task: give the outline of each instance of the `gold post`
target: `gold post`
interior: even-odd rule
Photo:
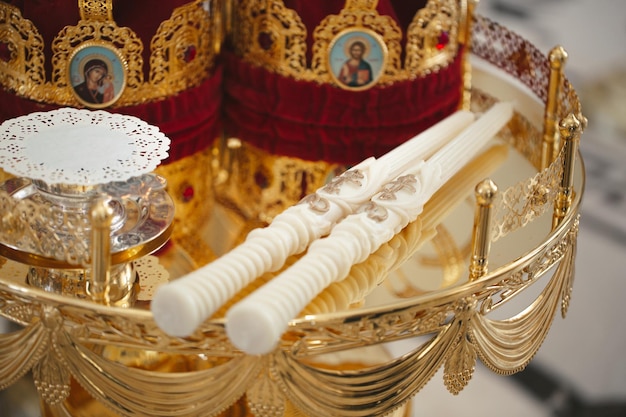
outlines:
[[[213,51],[215,54],[219,54],[227,35],[230,31],[232,27],[232,0],[211,0],[210,5],[210,14],[212,22],[212,30],[211,35],[213,39]]]
[[[583,120],[581,121],[571,113],[559,123],[559,130],[561,137],[564,141],[564,145],[563,170],[558,194],[557,194],[554,208],[553,221],[553,227],[556,227],[568,213],[572,203],[574,195],[574,167],[580,136],[587,121],[581,114],[577,116]]]
[[[475,187],[476,206],[473,229],[472,244],[472,256],[469,269],[470,273],[469,280],[473,281],[486,274],[488,270],[488,258],[490,249],[491,237],[490,231],[491,227],[491,214],[493,206],[493,201],[498,190],[496,185],[489,179],[485,179]]]
[[[548,93],[544,115],[544,124],[542,158],[542,169],[544,169],[552,163],[556,154],[558,154],[560,144],[558,138],[557,126],[558,120],[557,121],[558,106],[564,74],[563,69],[568,56],[566,51],[560,45],[551,50],[549,55],[550,71],[550,75],[548,87]]]
[[[243,144],[241,140],[237,138],[228,138],[226,142],[226,148],[224,166],[226,171],[223,175],[229,182],[231,187],[236,186],[239,181],[236,177],[240,175],[241,169],[242,151]]]
[[[459,31],[459,43],[464,45],[462,73],[463,73],[462,96],[461,108],[464,110],[469,110],[471,105],[472,71],[470,59],[472,45],[471,44],[471,35],[475,10],[480,0],[463,0],[460,2],[462,13],[462,25]]]
[[[95,302],[106,304],[110,304],[110,297],[111,275],[110,269],[111,265],[110,234],[113,212],[108,203],[108,199],[102,197],[98,197],[92,206],[91,213],[91,252],[92,262],[89,293]]]

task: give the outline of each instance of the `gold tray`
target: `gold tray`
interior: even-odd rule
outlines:
[[[527,42],[493,22],[478,16],[474,25],[472,65],[472,109],[482,111],[498,100],[515,100],[516,115],[499,136],[500,145],[486,151],[475,164],[448,183],[418,218],[365,262],[354,266],[348,278],[325,291],[290,326],[276,351],[263,356],[246,356],[232,347],[224,331],[224,319],[209,319],[188,339],[169,337],[157,327],[145,302],[130,308],[106,306],[33,288],[25,284],[24,266],[3,258],[0,262],[0,315],[24,327],[17,332],[0,335],[0,388],[7,388],[31,370],[41,398],[44,414],[53,416],[138,415],[181,416],[365,416],[407,413],[409,401],[443,366],[445,386],[454,394],[462,390],[471,378],[478,358],[493,371],[504,375],[521,371],[537,352],[558,309],[564,317],[570,301],[580,205],[585,175],[582,161],[574,146],[573,157],[564,145],[545,165],[544,125],[551,92],[549,59]],[[475,187],[484,177],[480,165],[500,190],[494,201],[484,259],[476,259],[474,224],[480,210],[475,201]],[[559,78],[554,119],[569,121],[581,118],[580,103],[569,82]],[[189,268],[191,255],[175,243],[157,255],[173,280]],[[210,224],[218,231],[228,230],[234,244],[246,228],[227,207],[216,204]],[[398,357],[391,357],[384,348],[386,343],[415,338],[417,348]],[[532,289],[537,295],[532,303],[517,306],[515,295]],[[572,179],[569,189],[563,180]]]

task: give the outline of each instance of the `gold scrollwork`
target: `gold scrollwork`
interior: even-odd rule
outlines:
[[[79,0],[78,4],[80,16],[82,20],[99,20],[108,21],[113,20],[113,0],[107,0],[103,1],[99,0]]]
[[[12,6],[0,3],[0,30],[2,34],[2,43],[6,45],[9,52],[8,61],[0,60],[0,84],[21,95],[31,97],[35,100],[44,100],[47,94],[38,87],[45,83],[44,58],[44,39],[30,20],[23,19],[18,9]]]
[[[428,2],[424,8],[417,13],[407,31],[407,50],[412,52],[406,54],[405,63],[405,68],[408,73],[418,75],[424,75],[435,72],[448,65],[458,49],[459,31],[459,16],[460,12],[457,0],[446,0],[437,5],[433,2]]]

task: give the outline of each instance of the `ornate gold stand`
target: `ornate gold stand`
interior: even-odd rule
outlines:
[[[546,58],[527,42],[493,22],[477,16],[473,26],[471,108],[480,113],[495,101],[516,99],[517,114],[501,133],[498,154],[484,153],[494,168],[487,176],[477,169],[482,163],[452,180],[440,195],[456,195],[455,199],[433,197],[422,216],[364,262],[354,266],[349,277],[319,296],[298,319],[293,320],[278,349],[263,357],[247,356],[235,350],[225,335],[223,318],[210,319],[189,339],[166,336],[156,325],[144,301],[125,308],[49,292],[26,285],[24,272],[28,266],[3,258],[0,264],[0,314],[24,327],[16,332],[0,336],[0,388],[6,388],[31,370],[47,416],[139,415],[178,416],[374,416],[392,412],[403,415],[409,402],[442,366],[445,386],[455,395],[470,382],[478,357],[491,371],[506,375],[523,370],[543,343],[557,310],[565,317],[570,301],[581,198],[584,187],[584,169],[576,147],[585,123],[575,91],[563,76],[563,55],[559,49]],[[541,286],[540,295],[531,303],[501,319],[495,317],[515,296],[531,287]],[[416,339],[416,348],[400,357],[388,357],[383,349],[385,343],[408,338]],[[184,245],[174,237],[169,248],[156,254],[166,266],[175,264],[176,256],[184,256]],[[213,224],[234,219],[227,209],[216,204]],[[353,296],[349,306],[339,303]],[[271,277],[261,277],[256,286]]]

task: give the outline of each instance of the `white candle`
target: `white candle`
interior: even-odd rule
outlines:
[[[382,250],[380,257],[370,257],[364,262],[354,265],[346,278],[330,285],[304,308],[299,314],[304,315],[327,313],[347,309],[353,304],[362,300],[383,282],[388,274],[400,266],[436,235],[436,228],[450,213],[453,209],[466,200],[467,196],[473,193],[473,188],[480,181],[486,178],[505,161],[510,148],[508,144],[501,143],[490,147],[475,158],[458,172],[432,196],[417,219],[411,223],[392,239],[381,246],[373,255]],[[439,288],[444,288],[457,281],[457,274],[444,274],[445,279]],[[396,238],[401,249],[391,257],[387,252],[390,248],[382,249],[387,245],[395,246]],[[410,250],[405,245],[410,245]]]
[[[278,215],[268,227],[252,230],[242,244],[210,264],[172,282],[157,288],[151,307],[155,321],[160,328],[170,335],[184,337],[193,333],[198,326],[238,292],[263,273],[280,269],[288,257],[304,251],[311,242],[327,234],[337,222],[352,212],[379,190],[381,186],[417,162],[430,156],[474,121],[474,115],[467,111],[458,111],[380,158],[369,158],[335,179],[329,184]]]
[[[416,165],[387,185],[367,203],[336,225],[327,237],[314,241],[303,257],[268,283],[232,307],[226,314],[226,328],[229,338],[236,347],[250,354],[265,354],[274,349],[291,320],[316,296],[332,283],[345,278],[353,265],[364,260],[420,214],[425,204],[440,187],[479,152],[507,122],[512,117],[512,105],[508,103],[498,103],[428,160]]]

